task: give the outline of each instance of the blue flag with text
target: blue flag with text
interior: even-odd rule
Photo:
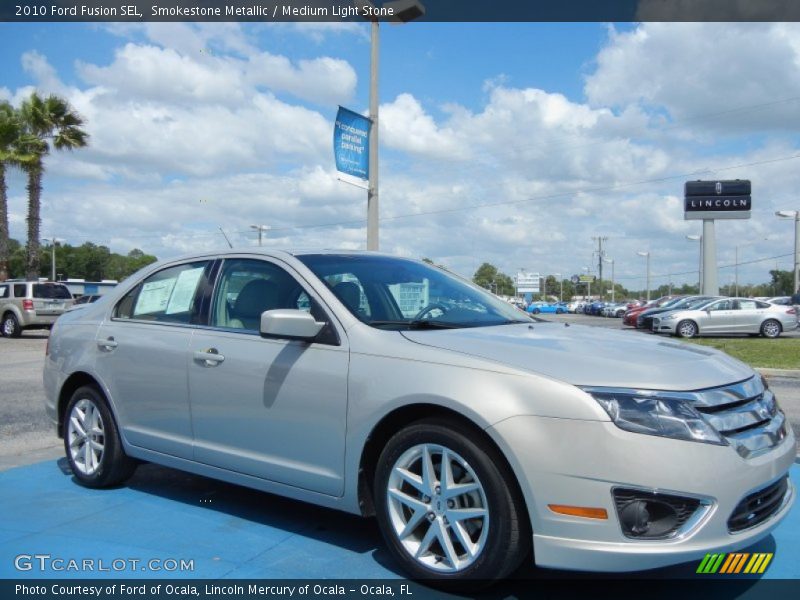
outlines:
[[[367,180],[369,176],[369,136],[370,120],[362,115],[340,106],[336,117],[334,131],[334,153],[337,170],[342,174],[362,180]]]

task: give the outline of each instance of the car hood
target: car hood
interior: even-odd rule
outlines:
[[[721,352],[708,348],[634,332],[595,327],[544,322],[526,324],[442,330],[421,330],[403,331],[402,335],[413,342],[480,358],[577,385],[584,385],[684,391],[719,386],[750,378],[755,374],[750,367]]]

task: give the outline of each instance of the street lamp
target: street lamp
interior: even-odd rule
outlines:
[[[611,278],[611,286],[612,284],[611,293],[611,300],[613,304],[615,301],[615,275],[614,268],[615,268],[614,264],[615,262],[613,258],[609,258],[603,257],[603,261],[611,264],[612,273]]]
[[[254,229],[258,231],[258,244],[260,248],[262,245],[262,233],[270,230],[270,226],[264,225],[250,225],[250,228]]]
[[[369,139],[368,158],[369,162],[368,189],[367,250],[379,251],[379,192],[378,163],[379,159],[378,144],[379,105],[378,86],[379,64],[379,21],[377,17],[372,17],[371,23],[370,85],[369,98]],[[382,8],[393,10],[392,19],[400,23],[406,23],[425,14],[425,7],[417,0],[391,0],[383,3]],[[375,8],[374,4],[366,0],[365,5]]]
[[[699,241],[699,255],[698,278],[698,294],[703,294],[702,268],[703,262],[703,254],[702,235],[685,235],[686,239],[692,241]]]
[[[800,289],[800,210],[794,210],[792,211],[776,211],[774,214],[780,218],[785,218],[794,219],[795,223],[794,254],[794,289],[791,291],[797,293]]]
[[[650,251],[642,252],[637,252],[638,256],[646,257],[646,299],[648,303],[650,300]]]
[[[560,286],[559,302],[563,302],[563,283],[562,274],[560,273],[554,273],[554,277],[555,276],[559,278]]]
[[[56,281],[56,262],[55,253],[56,243],[64,241],[64,240],[54,237],[50,238],[42,238],[42,241],[51,242],[51,281]]]

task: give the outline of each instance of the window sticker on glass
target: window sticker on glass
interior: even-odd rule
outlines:
[[[172,291],[166,310],[166,314],[172,314],[186,312],[190,311],[194,294],[205,267],[201,266],[196,268],[184,270],[179,275]]]
[[[163,312],[167,306],[176,281],[175,277],[161,280],[149,282],[144,284],[138,297],[134,312],[134,316]]]

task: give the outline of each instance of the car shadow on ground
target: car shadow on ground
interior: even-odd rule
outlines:
[[[277,529],[287,533],[309,538],[362,555],[369,554],[376,563],[400,577],[406,576],[386,550],[375,519],[362,517],[298,501],[153,464],[141,464],[132,478],[123,487],[167,500],[226,514],[236,519]],[[706,580],[724,577],[719,575],[697,575],[698,560],[664,568],[632,573],[594,573],[536,568],[530,556],[518,570],[505,580],[493,586],[487,593],[489,597],[507,597],[530,593],[530,582],[541,582],[551,587],[565,581],[575,583],[589,592],[593,581],[602,580],[604,585],[627,584],[640,580]],[[742,552],[775,552],[775,539],[771,536]],[[759,580],[760,575],[741,575],[736,578],[745,589]],[[63,474],[72,476],[66,458],[56,461]],[[332,572],[331,577],[344,576]],[[74,485],[81,485],[73,478]]]

